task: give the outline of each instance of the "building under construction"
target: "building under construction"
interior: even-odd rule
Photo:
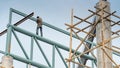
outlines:
[[[113,55],[115,55],[119,57],[120,55],[119,47],[113,43],[115,40],[116,39],[118,40],[120,36],[119,34],[120,30],[118,29],[117,31],[112,29],[117,25],[118,27],[119,25],[120,20],[116,21],[115,19],[120,19],[120,16],[116,15],[116,11],[114,11],[112,12],[110,8],[110,4],[109,0],[99,0],[99,2],[94,6],[93,6],[95,9],[95,11],[90,9],[88,11],[92,14],[90,15],[89,15],[85,18],[84,19],[79,17],[76,15],[74,15],[74,8],[71,9],[71,22],[69,23],[65,23],[65,26],[67,26],[67,31],[47,23],[43,21],[42,24],[42,25],[50,28],[68,36],[69,40],[67,40],[69,43],[69,47],[66,46],[61,43],[51,40],[43,36],[41,36],[26,30],[27,29],[20,28],[19,25],[29,19],[35,22],[37,21],[37,18],[33,18],[34,12],[29,13],[31,14],[26,14],[15,9],[11,8],[10,9],[9,22],[7,26],[7,29],[3,30],[0,34],[0,36],[4,36],[2,35],[6,34],[6,47],[5,51],[0,50],[0,53],[5,54],[0,58],[2,59],[1,62],[0,68],[14,68],[14,63],[13,65],[14,60],[16,60],[26,64],[26,68],[31,68],[35,67],[40,68],[57,68],[54,66],[58,63],[59,65],[59,60],[61,60],[61,62],[64,66],[66,68],[120,68],[120,64],[114,60],[119,60],[118,58],[114,58]],[[19,56],[11,53],[11,51],[13,46],[12,42],[14,36],[14,41],[15,39],[17,43],[25,57]],[[30,57],[27,52],[28,52],[24,47],[19,37],[21,35],[28,36],[24,38],[30,38]],[[13,13],[17,14],[24,17],[25,18],[23,18],[14,24],[12,24],[12,17]],[[34,55],[38,55],[41,54],[39,58],[44,57],[41,59],[45,61],[43,62],[37,62],[34,60]],[[49,54],[49,58],[46,54],[44,50],[46,50],[48,54],[47,48],[50,47],[51,49],[51,54]],[[39,54],[38,52],[34,54],[34,49],[35,45],[40,52]],[[45,46],[42,48],[41,42],[43,42],[50,45]],[[79,20],[78,22],[74,22],[75,19]],[[57,54],[57,59],[60,59],[56,61],[56,52]],[[92,18],[92,22],[88,20]],[[84,24],[87,24],[81,27],[80,26]],[[76,43],[75,39],[76,41],[77,39],[77,45]],[[67,53],[67,54],[65,57],[64,55]],[[27,44],[27,39],[26,42]]]

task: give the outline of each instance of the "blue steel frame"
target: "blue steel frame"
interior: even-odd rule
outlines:
[[[66,65],[65,59],[61,53],[59,49],[61,49],[69,52],[69,48],[64,45],[61,44],[57,42],[52,41],[43,37],[41,37],[37,35],[25,30],[20,28],[13,25],[12,26],[11,20],[12,22],[12,12],[13,12],[24,17],[28,15],[12,8],[10,8],[9,20],[7,34],[6,47],[6,51],[4,52],[0,50],[0,53],[7,55],[9,55],[13,57],[15,59],[24,63],[29,64],[35,66],[39,68],[55,68],[55,50],[57,51],[66,68],[68,68],[67,63]],[[20,33],[24,34],[30,37],[31,37],[31,48],[30,57],[28,56],[24,48],[17,35],[15,32],[16,31]],[[10,54],[11,42],[12,32],[15,37],[25,56],[27,58],[23,58],[19,56],[15,55],[11,53]],[[39,49],[42,54],[48,65],[44,65],[33,61],[32,58],[33,60],[33,53],[34,43],[36,43]],[[45,54],[38,41],[36,40],[39,40],[49,44],[51,44],[52,48],[53,46],[52,57],[52,63],[50,63]],[[43,26],[44,25],[48,27],[63,33],[67,35],[70,35],[70,33],[57,27],[56,27],[45,22],[43,22]],[[92,57],[93,56],[85,55],[81,56],[85,58],[86,58],[94,62],[95,61],[97,60]],[[97,45],[94,43],[86,40],[85,42],[87,42],[93,45]],[[36,18],[32,17],[30,19],[34,21],[36,21]],[[76,54],[80,54],[81,53],[77,51]],[[74,35],[73,36],[74,38],[78,38]],[[83,39],[81,38],[80,38],[81,40]],[[74,50],[71,51],[74,52]],[[77,60],[80,61],[80,59]],[[72,67],[74,68],[74,66]]]

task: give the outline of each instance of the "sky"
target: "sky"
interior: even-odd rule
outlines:
[[[70,14],[72,7],[74,10],[74,15],[77,15],[79,17],[84,18],[91,14],[90,13],[89,11],[88,13],[88,9],[95,10],[94,7],[98,0],[1,0],[0,3],[0,32],[7,28],[7,24],[9,23],[9,10],[10,8],[14,8],[14,9],[18,10],[27,14],[31,14],[29,13],[34,12],[34,17],[40,16],[43,20],[43,21],[60,28],[66,30],[67,32],[66,28],[65,23],[70,23]],[[49,39],[60,43],[69,47],[69,37],[63,34],[49,28],[45,26],[43,26],[43,31],[44,37]],[[27,30],[33,33],[37,32],[36,31],[36,23],[34,21],[28,20],[22,24],[17,27],[19,27],[23,29]],[[31,38],[21,34],[17,33],[18,34],[21,41],[28,54],[30,54],[30,44]],[[19,46],[17,46],[18,44],[13,35],[12,42],[12,47],[11,52],[14,54],[19,55],[23,57],[24,57],[22,51],[21,51]],[[113,11],[117,11],[116,15],[120,15],[120,0],[109,0],[111,4],[111,12]],[[42,46],[45,52],[50,60],[51,61],[53,60],[49,57],[51,57],[52,53],[52,47],[47,44],[43,42],[40,42],[41,46],[42,44],[45,46]],[[6,34],[0,37],[0,49],[4,51],[5,51],[6,41]],[[35,61],[39,62],[42,61],[44,62],[41,62],[46,64],[45,61],[41,60],[44,58],[40,56],[42,55],[36,55],[38,52],[38,50],[36,46],[33,48],[35,49],[34,54],[35,52],[34,61]],[[13,24],[23,18],[23,17],[20,16],[16,14],[13,14],[12,23]],[[56,54],[59,58],[55,58],[57,59],[55,60],[60,62],[55,64],[57,65],[54,65],[58,68],[62,68],[61,67],[65,68],[61,62],[62,62],[60,58],[58,54]],[[14,60],[14,67],[21,68],[21,67],[24,68],[25,66],[25,64]],[[63,52],[61,49],[62,53],[65,53],[64,56],[66,58],[68,57],[68,52]],[[49,50],[51,51],[49,54],[48,51]],[[78,44],[76,41],[75,44]],[[119,29],[118,27],[115,29]],[[27,39],[27,43],[25,42]],[[72,47],[75,48],[76,46]],[[41,59],[38,58],[40,57]],[[65,55],[66,53],[67,55]],[[2,57],[2,54],[1,55]],[[40,61],[37,61],[38,60]]]

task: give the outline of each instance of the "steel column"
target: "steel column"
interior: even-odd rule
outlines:
[[[53,46],[52,57],[52,68],[55,68],[55,45]]]
[[[8,54],[9,56],[11,45],[11,41],[12,31],[12,27],[8,27],[7,35],[6,44],[6,54],[7,52],[6,56]]]
[[[33,50],[34,44],[33,46],[34,42],[33,37],[31,37],[31,45],[30,56],[30,60],[33,60]]]
[[[10,8],[9,17],[9,23],[7,24],[11,24],[12,20],[12,8]]]

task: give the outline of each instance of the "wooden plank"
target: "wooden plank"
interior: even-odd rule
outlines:
[[[73,16],[76,18],[82,21],[84,21],[89,24],[92,25],[94,25],[92,23],[79,17],[77,16]]]
[[[79,22],[73,25],[73,27],[79,24],[85,20],[86,20],[90,18],[95,15],[96,15],[96,13],[99,13],[101,10],[100,10],[95,13],[92,13],[92,14],[87,17]],[[108,6],[104,6],[103,9],[104,9]],[[68,29],[69,29],[69,28],[68,27]]]
[[[83,28],[83,29],[77,31],[76,33],[80,33],[79,32],[83,31],[93,25],[88,25],[88,26]]]
[[[115,24],[120,25],[119,22],[120,24],[120,21],[116,22],[113,22],[115,23],[110,26],[112,26],[117,25]]]
[[[77,27],[75,27],[73,28],[79,31],[82,31],[87,34],[90,34],[92,36],[96,36],[94,34],[84,31]],[[67,26],[72,27],[72,26],[68,24],[64,24]]]

